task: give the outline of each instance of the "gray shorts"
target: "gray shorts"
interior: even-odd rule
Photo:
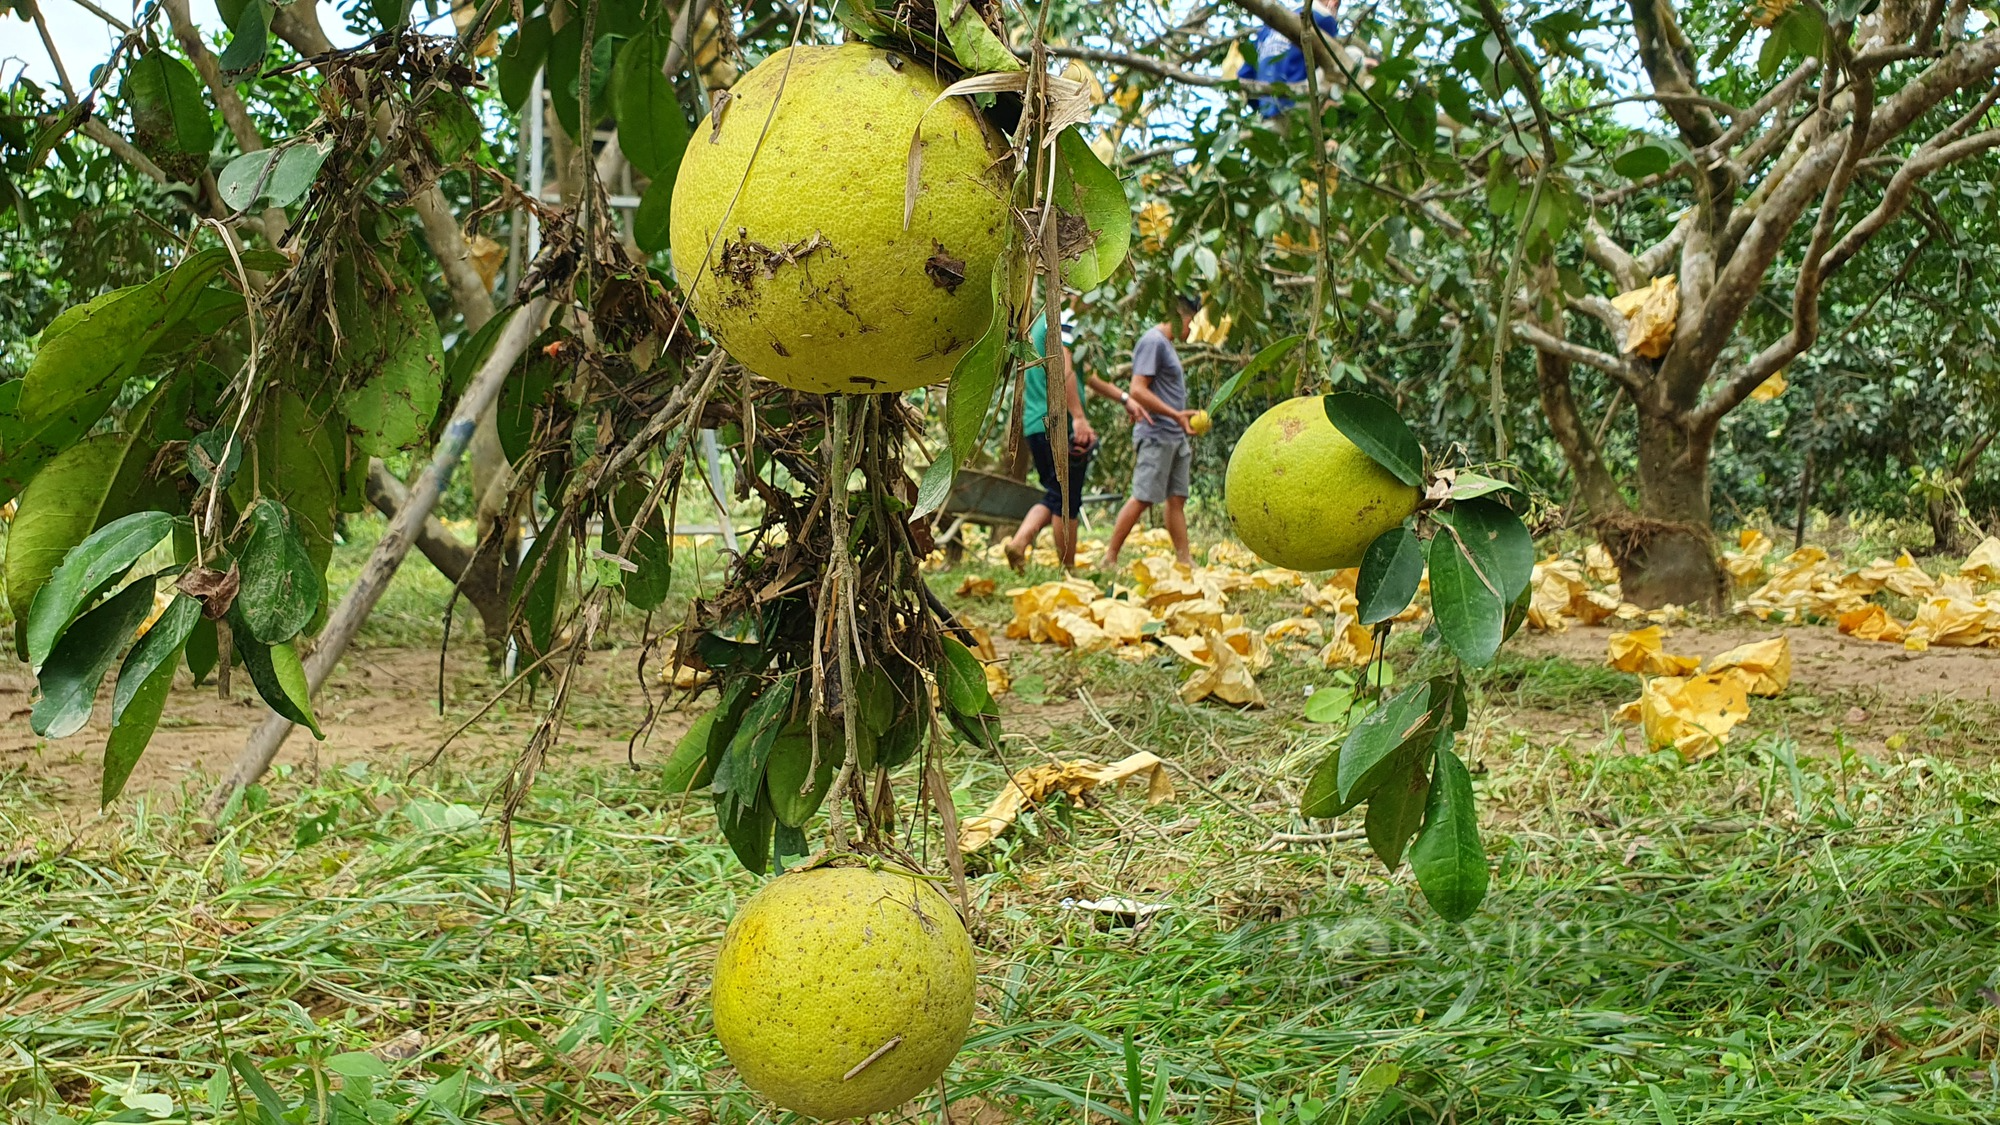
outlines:
[[[1172,438],[1144,437],[1137,439],[1132,494],[1135,499],[1152,504],[1164,503],[1170,496],[1186,497],[1190,494],[1191,444],[1186,436]]]

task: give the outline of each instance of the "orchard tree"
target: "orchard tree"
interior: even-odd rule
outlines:
[[[1197,284],[1234,317],[1236,337],[1264,343],[1294,331],[1316,338],[1284,387],[1367,379],[1434,406],[1437,425],[1510,459],[1524,425],[1552,436],[1591,525],[1618,557],[1633,601],[1717,605],[1724,593],[1711,530],[1711,461],[1723,423],[1759,386],[1808,355],[1823,335],[1829,283],[1871,262],[1865,252],[1885,236],[1911,245],[1909,211],[1936,212],[1927,184],[1941,171],[1969,164],[1972,180],[1992,181],[2000,27],[1964,3],[1692,5],[1653,1],[1515,6],[1414,3],[1362,11],[1339,45],[1306,33],[1295,13],[1257,0],[1236,5],[1252,22],[1222,22],[1206,7],[1187,20],[1133,28],[1123,9],[1078,8],[1073,15],[1079,58],[1124,69],[1112,100],[1126,109],[1126,160],[1150,170],[1138,213],[1158,202],[1163,256],[1141,264],[1133,295],[1149,284]],[[1310,82],[1283,92],[1299,104],[1265,120],[1246,101],[1272,92],[1228,72],[1259,21],[1322,61]],[[1636,449],[1630,480],[1621,480],[1606,446]],[[1651,289],[1655,300],[1631,316],[1615,296]],[[1523,418],[1525,398],[1507,389],[1531,377],[1540,409]],[[1924,372],[1925,394],[1960,373]],[[1531,376],[1509,366],[1523,352],[1533,358]],[[1893,281],[1899,287],[1925,280],[1920,269]],[[1389,340],[1369,363],[1361,345]]]

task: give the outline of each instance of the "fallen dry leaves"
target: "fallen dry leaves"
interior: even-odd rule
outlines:
[[[984,812],[966,818],[960,825],[959,849],[966,854],[983,848],[1016,820],[1022,811],[1059,794],[1080,805],[1085,794],[1101,785],[1118,783],[1143,775],[1147,785],[1147,805],[1156,805],[1174,797],[1173,785],[1162,760],[1150,752],[1141,751],[1110,765],[1082,759],[1028,767],[1016,772]]]

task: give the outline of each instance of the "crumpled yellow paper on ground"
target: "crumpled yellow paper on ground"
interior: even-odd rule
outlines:
[[[1904,639],[1905,627],[1892,617],[1883,606],[1870,603],[1840,615],[1837,619],[1838,632],[1861,640],[1896,643]]]
[[[967,574],[956,591],[959,596],[981,597],[990,596],[995,592],[997,584],[993,577]]]
[[[1706,674],[1740,673],[1745,676],[1747,693],[1760,696],[1774,697],[1782,693],[1788,685],[1792,669],[1792,657],[1788,638],[1782,635],[1738,646],[1710,658],[1703,667]]]
[[[1766,559],[1774,548],[1772,540],[1759,529],[1743,528],[1738,532],[1736,549],[1721,553],[1721,564],[1736,586],[1749,586],[1763,576],[1766,568]]]
[[[1672,342],[1679,310],[1677,277],[1671,274],[1653,279],[1647,287],[1616,295],[1611,304],[1626,320],[1626,333],[1620,351],[1652,359],[1662,357]]]
[[[1885,589],[1898,596],[1915,599],[1927,597],[1937,591],[1938,583],[1918,565],[1906,550],[1896,560],[1876,559],[1853,574],[1853,584],[1867,587],[1868,594]]]
[[[1334,614],[1328,628],[1329,640],[1320,650],[1319,657],[1323,667],[1330,669],[1365,666],[1375,657],[1374,632],[1367,626],[1361,625],[1352,613]]]
[[[1929,647],[1975,647],[1985,645],[2000,647],[2000,598],[1970,598],[1959,594],[1930,598],[1919,608],[1904,637],[1905,649],[1920,652]]]
[[[1988,583],[2000,583],[2000,537],[1988,536],[1977,545],[1960,566],[1959,573],[1975,580]]]
[[[1700,658],[1670,654],[1663,651],[1665,632],[1659,625],[1652,625],[1640,629],[1610,635],[1607,648],[1607,663],[1618,671],[1651,676],[1684,676],[1697,670],[1701,664]]]
[[[1192,703],[1213,697],[1227,703],[1261,709],[1266,706],[1266,701],[1245,658],[1218,633],[1210,633],[1206,636],[1209,664],[1197,667],[1192,676],[1181,686],[1180,695],[1184,702]]]
[[[959,849],[968,853],[984,847],[1015,821],[1023,810],[1059,793],[1079,803],[1085,793],[1101,785],[1116,784],[1143,774],[1147,784],[1147,805],[1155,805],[1174,798],[1173,785],[1162,760],[1150,752],[1141,751],[1109,766],[1083,759],[1028,767],[1016,772],[984,812],[967,818],[960,824]]]
[[[1696,761],[1715,753],[1724,744],[1732,728],[1749,715],[1747,676],[1733,672],[1692,677],[1658,676],[1645,681],[1640,699],[1628,704],[1617,713],[1620,720],[1639,723],[1648,745],[1657,748],[1671,746],[1687,761]]]

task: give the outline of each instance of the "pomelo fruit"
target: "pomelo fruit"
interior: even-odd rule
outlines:
[[[846,1119],[891,1110],[933,1087],[966,1038],[973,1010],[975,981],[972,942],[952,905],[928,883],[903,874],[860,867],[820,867],[786,874],[768,884],[742,907],[725,932],[715,970],[712,999],[716,1032],[743,1082],[785,1109],[823,1120]]]
[[[1304,396],[1285,401],[1267,411],[1247,428],[1231,453],[1225,480],[1225,502],[1237,537],[1267,562],[1301,572],[1359,566],[1368,545],[1380,534],[1398,525],[1417,508],[1418,490],[1402,483],[1339,432],[1327,417],[1320,396]]]
[[[1207,410],[1196,410],[1191,413],[1188,420],[1188,430],[1192,436],[1201,436],[1207,434],[1212,428],[1212,420]]]
[[[1008,186],[998,171],[1005,149],[966,98],[952,97],[932,107],[945,85],[916,61],[863,43],[781,50],[744,75],[721,108],[720,126],[705,118],[687,146],[673,190],[670,232],[674,268],[695,314],[733,357],[753,372],[796,389],[818,393],[896,392],[942,380],[991,320],[991,277],[1006,234]],[[922,170],[910,227],[902,226],[910,140],[922,118]]]

